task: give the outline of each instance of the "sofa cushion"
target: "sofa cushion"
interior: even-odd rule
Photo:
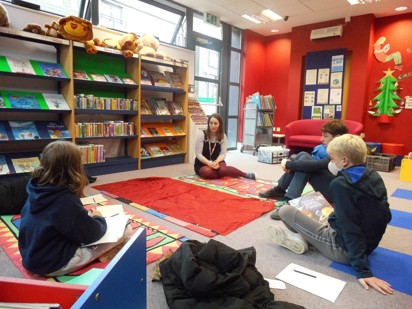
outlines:
[[[294,146],[305,147],[309,147],[309,148],[313,147],[322,143],[321,138],[320,136],[308,135],[294,135],[289,138],[289,144]]]

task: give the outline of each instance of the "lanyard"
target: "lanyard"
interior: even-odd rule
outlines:
[[[215,150],[217,143],[218,142],[214,143],[213,149],[211,146],[210,140],[208,143],[209,143],[209,150],[210,160],[212,160],[212,155]]]

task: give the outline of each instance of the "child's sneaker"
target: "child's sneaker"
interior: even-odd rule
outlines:
[[[252,172],[251,173],[247,173],[246,176],[247,180],[248,179],[256,180],[256,174]]]
[[[268,232],[271,240],[275,243],[288,249],[293,252],[298,254],[302,254],[308,251],[308,244],[298,233],[294,233],[286,229],[281,228],[276,226],[269,226]]]

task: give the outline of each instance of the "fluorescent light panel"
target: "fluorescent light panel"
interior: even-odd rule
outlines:
[[[351,5],[355,5],[361,3],[357,0],[347,0]]]
[[[254,22],[254,23],[258,24],[262,23],[260,21],[254,18],[253,17],[246,14],[243,14],[242,17],[249,20],[250,21]]]
[[[262,11],[261,14],[266,17],[274,21],[280,20],[284,18],[280,16],[271,10],[270,9],[266,9]]]

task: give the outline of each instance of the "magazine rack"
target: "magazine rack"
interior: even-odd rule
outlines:
[[[146,292],[146,234],[145,229],[141,228],[134,235],[130,240],[107,266],[97,279],[89,286],[61,283],[42,281],[30,279],[24,279],[4,277],[0,277],[0,302],[39,303],[58,303],[63,308],[126,308],[130,307],[139,308],[145,308],[147,299]]]

